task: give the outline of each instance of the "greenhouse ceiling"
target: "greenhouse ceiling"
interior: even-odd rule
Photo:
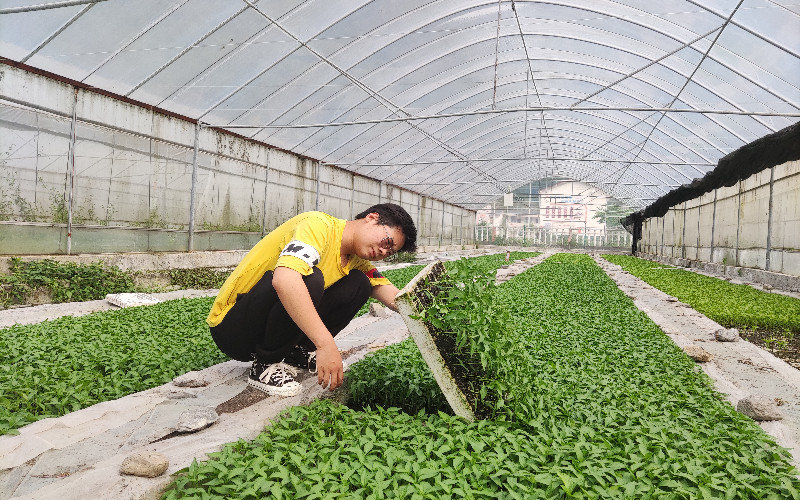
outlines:
[[[590,183],[637,209],[714,168],[721,157],[752,141],[797,122],[800,115],[800,4],[795,0],[538,1],[286,0],[115,0],[32,2],[28,0],[0,0],[0,56],[9,64],[34,68],[186,117],[473,210],[529,181],[562,176]]]

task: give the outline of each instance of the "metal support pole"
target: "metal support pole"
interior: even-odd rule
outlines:
[[[188,252],[192,252],[194,248],[195,218],[196,204],[196,189],[198,169],[199,136],[201,125],[199,121],[195,125],[194,144],[191,181],[190,194],[189,222],[188,235]]]
[[[263,213],[262,218],[262,224],[261,237],[263,238],[266,234],[267,221],[268,199],[269,182],[270,170],[270,150],[267,151],[266,166],[265,180],[264,199],[262,209]]]
[[[770,170],[769,197],[768,210],[767,233],[766,247],[765,270],[770,272],[771,258],[771,235],[772,231],[773,209],[774,176],[774,166]]]
[[[74,190],[75,164],[74,158],[75,154],[74,152],[76,139],[77,111],[78,94],[79,90],[75,87],[74,94],[73,111],[72,116],[70,138],[68,153],[68,163],[67,167],[68,181],[67,226],[67,241],[66,254],[70,256],[71,252],[72,225]]]

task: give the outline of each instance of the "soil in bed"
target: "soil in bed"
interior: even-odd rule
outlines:
[[[789,333],[766,330],[756,330],[740,329],[740,336],[744,339],[762,348],[796,368],[800,369],[800,333],[794,332]]]

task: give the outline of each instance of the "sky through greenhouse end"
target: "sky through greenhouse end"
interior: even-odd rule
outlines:
[[[60,1],[0,0],[0,55],[5,63],[39,71],[180,115],[473,210],[531,180],[566,176],[595,186],[635,208],[644,207],[667,192],[709,172],[721,157],[752,141],[800,121],[800,4],[786,0],[558,1],[336,1],[88,0]],[[37,106],[37,102],[13,103],[17,106]]]

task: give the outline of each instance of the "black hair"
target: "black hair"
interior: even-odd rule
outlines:
[[[361,219],[372,213],[377,213],[379,216],[378,224],[385,225],[391,227],[399,227],[405,237],[405,243],[398,251],[415,252],[417,248],[416,244],[417,230],[411,217],[406,210],[397,204],[389,203],[381,203],[371,207],[357,215],[354,219]]]

